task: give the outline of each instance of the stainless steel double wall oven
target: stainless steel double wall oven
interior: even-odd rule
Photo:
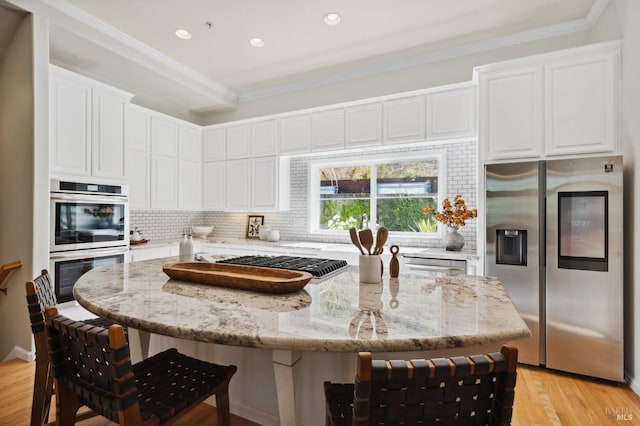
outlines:
[[[59,302],[73,301],[73,286],[78,278],[87,271],[96,267],[124,262],[129,243],[129,219],[128,186],[113,185],[52,180],[50,192],[50,272],[54,282],[55,292]]]

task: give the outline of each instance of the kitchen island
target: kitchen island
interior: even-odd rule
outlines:
[[[378,358],[410,358],[483,352],[496,349],[504,342],[530,337],[530,333],[498,280],[484,277],[431,274],[402,274],[396,280],[385,276],[381,284],[360,284],[356,267],[333,276],[309,283],[299,292],[281,295],[269,295],[172,280],[162,272],[162,266],[178,259],[166,258],[92,269],[80,278],[74,288],[74,295],[81,305],[95,314],[132,328],[130,335],[132,349],[138,348],[138,357],[173,346],[188,354],[219,363],[238,365],[239,370],[231,385],[231,406],[233,412],[262,424],[324,425],[322,381],[352,381],[355,370],[355,354],[359,351],[371,351]]]

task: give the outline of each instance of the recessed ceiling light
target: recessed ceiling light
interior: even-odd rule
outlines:
[[[191,39],[192,36],[190,32],[184,29],[179,28],[175,30],[174,33],[178,38],[184,39],[186,40]]]
[[[324,22],[328,25],[336,25],[341,21],[341,17],[338,13],[332,12],[331,12],[324,15]]]
[[[259,37],[254,37],[249,39],[249,43],[253,46],[256,47],[260,47],[264,46],[265,43],[263,39]]]

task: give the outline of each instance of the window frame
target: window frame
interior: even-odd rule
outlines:
[[[308,232],[315,235],[323,235],[327,236],[344,234],[345,230],[337,230],[321,229],[319,225],[320,215],[320,187],[318,183],[320,176],[320,169],[330,167],[367,166],[371,167],[383,163],[410,162],[432,159],[437,159],[439,164],[437,202],[439,207],[447,193],[447,184],[446,149],[426,152],[406,151],[397,153],[393,152],[363,156],[359,155],[318,159],[309,161],[308,180],[308,213],[309,227]],[[443,227],[438,224],[438,231],[433,233],[390,231],[390,234],[403,238],[442,239]],[[377,190],[370,194],[372,212],[376,211]],[[370,175],[372,179],[376,178],[376,168],[372,167]],[[372,213],[372,217],[377,221],[377,215]],[[373,223],[373,219],[369,217],[370,223]],[[370,188],[376,188],[373,184]]]

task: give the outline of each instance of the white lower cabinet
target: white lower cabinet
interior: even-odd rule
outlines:
[[[151,161],[151,208],[160,209],[176,209],[178,200],[178,170],[177,159],[173,157],[164,156],[156,154],[152,154]]]

